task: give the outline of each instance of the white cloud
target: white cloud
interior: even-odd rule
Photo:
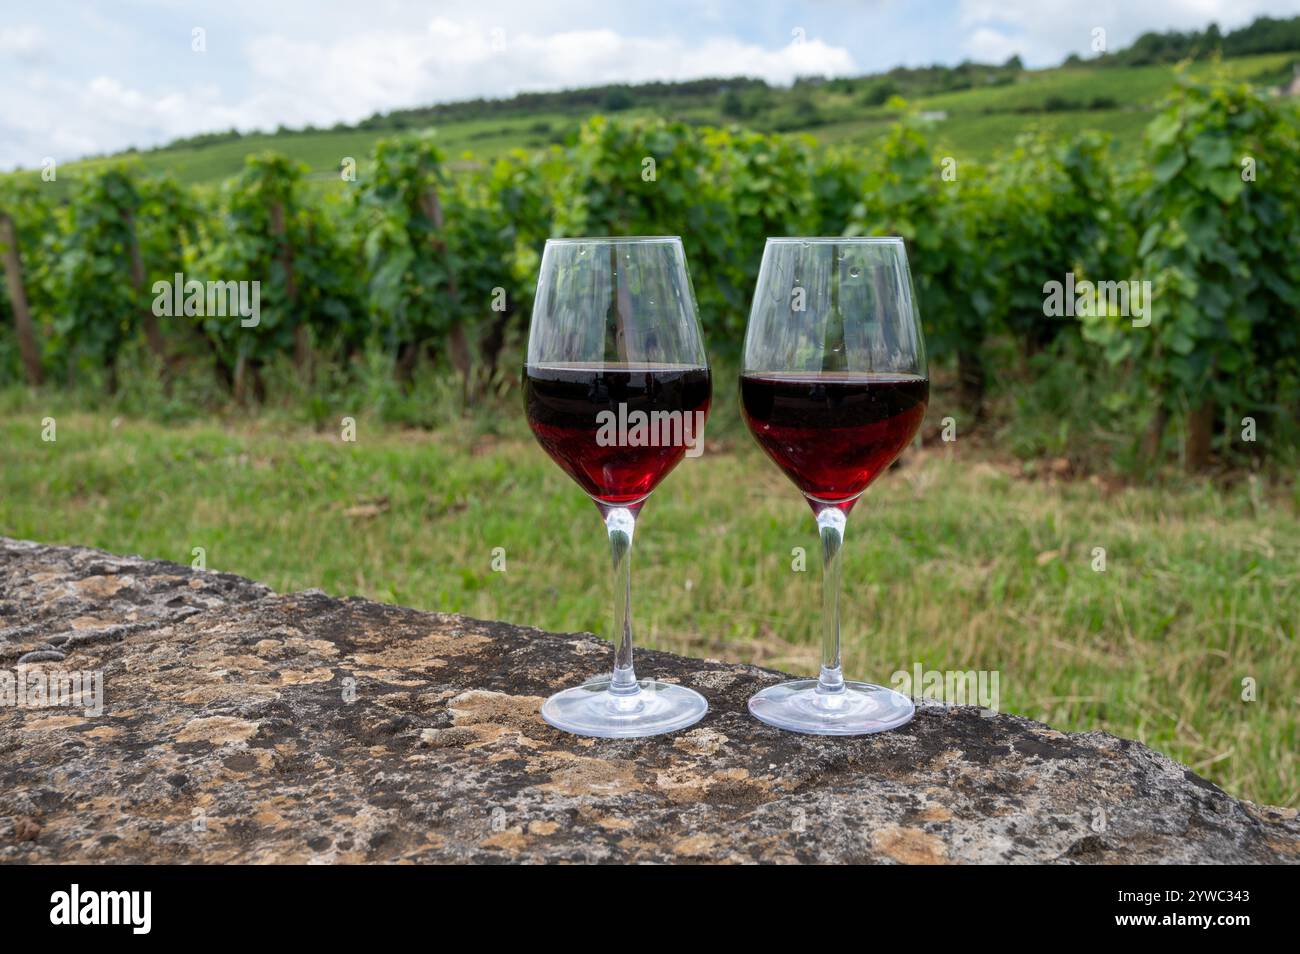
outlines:
[[[327,39],[304,39],[278,33],[252,37],[242,47],[249,93],[239,98],[226,97],[216,85],[190,85],[152,93],[105,75],[78,82],[62,72],[25,71],[0,104],[0,167],[33,166],[49,154],[63,160],[91,152],[115,151],[130,145],[150,146],[181,136],[234,127],[243,130],[356,121],[377,111],[471,98],[608,83],[748,75],[783,84],[805,74],[847,75],[857,69],[848,50],[814,38],[773,49],[731,37],[627,36],[610,29],[495,34],[496,24],[436,17],[423,32],[373,29]],[[0,34],[0,42],[39,50],[39,37],[16,32]]]
[[[1298,0],[1145,0],[1140,4],[1118,0],[1003,0],[959,0],[959,21],[966,34],[963,45],[964,53],[974,59],[1001,61],[1018,51],[1029,66],[1055,65],[1072,52],[1091,57],[1092,31],[1099,26],[1105,30],[1108,49],[1125,47],[1144,32],[1154,31],[1202,29],[1213,21],[1226,31],[1244,26],[1260,15],[1293,16],[1300,12]]]
[[[33,167],[50,157],[60,160],[118,150],[131,145],[148,145],[187,134],[231,127],[239,122],[239,108],[221,105],[219,90],[210,84],[152,97],[111,77],[100,75],[81,83],[54,72],[32,71],[23,76],[20,90],[12,90],[0,103],[0,168]]]
[[[977,27],[967,40],[964,48],[971,58],[977,62],[1000,63],[1006,61],[1012,54],[1020,53],[1023,40],[1018,40],[992,27]]]
[[[1016,53],[1031,67],[1056,64],[1072,51],[1088,55],[1093,28],[1104,27],[1112,50],[1151,30],[1203,28],[1211,19],[1230,30],[1264,13],[1286,17],[1300,12],[1300,0],[934,0],[922,19],[897,0],[802,3],[784,0],[662,0],[655,4],[593,4],[588,0],[475,0],[471,5],[408,0],[366,0],[362,4],[315,0],[233,0],[179,6],[170,0],[137,0],[130,13],[107,15],[90,0],[68,0],[58,5],[28,5],[24,21],[8,15],[0,34],[0,169],[154,144],[182,136],[234,127],[243,130],[355,121],[375,112],[468,98],[626,81],[666,80],[745,74],[784,84],[801,74],[850,74],[903,62],[954,61],[962,57],[999,62]],[[208,53],[190,53],[192,20],[208,28]],[[791,29],[808,25],[808,42],[790,44]],[[504,49],[495,48],[493,30],[504,28]]]
[[[607,83],[683,79],[705,76],[752,75],[777,83],[789,83],[798,75],[817,73],[834,75],[854,72],[856,66],[847,50],[815,40],[771,50],[730,37],[704,38],[691,44],[679,37],[626,37],[608,28],[543,34],[502,32],[494,37],[492,26],[473,26],[438,18],[424,35],[375,31],[326,43],[267,37],[253,41],[248,48],[251,67],[269,103],[294,111],[294,120],[318,122],[360,118],[377,110],[477,97]]]
[[[0,26],[0,55],[13,57],[25,63],[38,62],[46,58],[48,51],[41,31],[34,26]]]

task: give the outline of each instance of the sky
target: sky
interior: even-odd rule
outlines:
[[[1227,31],[1262,15],[1300,15],[1300,0],[813,0],[801,3],[760,0],[465,0],[453,3],[404,0],[226,0],[216,3],[169,0],[46,0],[40,4],[0,1],[0,170],[157,145],[182,136],[234,127],[244,131],[353,122],[380,111],[462,99],[619,82],[747,75],[786,85],[798,75],[858,75],[902,65],[954,64],[966,58],[998,63],[1017,53],[1028,67],[1056,65],[1072,51],[1088,57],[1096,28],[1102,28],[1109,48],[1122,47],[1147,30],[1202,28],[1212,20]]]

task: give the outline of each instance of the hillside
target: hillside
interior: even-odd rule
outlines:
[[[1175,84],[1175,67],[1168,65],[1098,68],[1085,66],[1019,71],[1011,82],[912,98],[923,111],[946,114],[935,122],[934,137],[939,147],[964,160],[985,161],[1022,131],[1037,128],[1045,131],[1095,129],[1112,134],[1122,155],[1133,151],[1158,102]],[[725,94],[695,98],[687,104],[670,103],[617,110],[622,115],[663,115],[707,125],[737,124],[763,130],[775,114],[786,132],[808,133],[823,144],[867,145],[883,133],[895,115],[883,105],[864,106],[860,90],[846,91],[847,80],[821,84],[803,83],[789,90],[768,89],[769,105],[763,117],[725,116]],[[377,139],[393,134],[392,128],[347,128],[329,130],[252,135],[199,145],[179,145],[138,154],[145,172],[169,172],[185,184],[215,183],[238,172],[247,155],[274,149],[303,162],[320,178],[331,176],[343,156],[366,157]],[[560,140],[594,111],[570,110],[449,119],[431,124],[449,155],[493,158],[516,148],[540,148]],[[1225,60],[1222,65],[1232,78],[1272,86],[1290,73],[1295,54],[1275,53]],[[74,179],[80,171],[99,167],[115,157],[70,163],[60,168],[60,179]],[[1194,75],[1210,69],[1206,63],[1189,66]]]
[[[1016,55],[1000,65],[966,61],[954,66],[898,67],[884,73],[855,77],[803,77],[786,89],[749,76],[610,85],[435,104],[375,114],[353,125],[248,133],[233,130],[204,133],[138,154],[145,172],[168,172],[184,184],[214,184],[236,173],[250,155],[273,150],[305,163],[313,179],[329,181],[345,157],[366,158],[377,139],[406,131],[434,130],[445,152],[452,157],[490,159],[518,148],[535,149],[566,141],[579,124],[596,113],[655,116],[709,126],[739,125],[763,133],[806,133],[822,144],[869,145],[898,117],[886,104],[900,96],[934,117],[933,143],[960,160],[986,161],[1023,131],[1070,132],[1091,129],[1111,134],[1121,156],[1132,154],[1158,103],[1175,83],[1177,64],[1186,62],[1195,76],[1219,60],[1228,76],[1264,88],[1289,87],[1300,72],[1300,17],[1282,20],[1261,16],[1247,26],[1223,35],[1213,22],[1202,31],[1145,33],[1128,46],[1085,60],[1072,55],[1059,67],[1026,71]],[[63,191],[82,173],[118,159],[120,155],[64,163],[55,192]]]

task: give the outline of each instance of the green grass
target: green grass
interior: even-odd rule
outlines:
[[[1002,708],[1070,730],[1099,728],[1147,743],[1185,762],[1236,795],[1278,805],[1300,805],[1297,717],[1300,706],[1300,522],[1296,489],[1245,481],[1227,489],[1177,482],[1117,490],[1085,481],[1057,483],[1021,480],[1018,469],[960,442],[945,449],[917,451],[871,490],[850,521],[844,567],[845,667],[850,676],[883,679],[918,662],[931,669],[999,671]],[[357,411],[358,441],[344,444],[335,429],[313,432],[271,416],[231,416],[175,426],[77,411],[57,397],[10,395],[0,401],[0,534],[191,562],[192,547],[205,547],[209,567],[252,576],[284,592],[307,587],[561,630],[606,631],[609,606],[606,554],[596,511],[530,439],[512,405],[436,432],[388,429]],[[634,599],[639,645],[812,673],[818,664],[819,578],[811,514],[736,425],[734,402],[722,388],[707,452],[671,474],[643,514],[637,545]],[[57,419],[57,443],[40,441],[41,418]],[[807,572],[791,570],[794,547],[808,550]],[[491,570],[494,547],[506,548],[507,572]],[[1258,686],[1258,701],[1242,702],[1242,679]],[[1106,548],[1106,571],[1091,569],[1095,547]]]
[[[141,153],[137,158],[145,173],[170,174],[183,184],[214,184],[239,173],[247,156],[269,150],[281,152],[308,165],[310,177],[327,180],[337,178],[340,161],[349,156],[359,160],[361,175],[376,140],[397,134],[394,130],[348,130],[276,135],[250,135],[238,140],[196,147],[181,147]],[[576,127],[579,119],[554,113],[467,121],[433,127],[443,149],[454,159],[468,153],[481,160],[496,158],[515,148],[542,148],[555,138]],[[68,183],[122,158],[118,156],[68,163],[59,167],[59,183]],[[544,132],[539,124],[546,124],[550,129]]]
[[[914,104],[923,111],[947,113],[946,118],[933,123],[935,146],[961,159],[985,162],[1009,146],[1021,132],[1040,131],[1052,136],[1068,135],[1087,129],[1111,134],[1121,157],[1131,157],[1138,151],[1145,126],[1154,118],[1157,104],[1175,85],[1175,71],[1169,66],[1101,68],[1069,67],[1024,72],[1019,83],[939,94],[915,99]],[[886,132],[894,118],[889,110],[879,106],[812,130],[820,142],[848,145],[867,145]],[[1219,68],[1231,78],[1246,82],[1276,71],[1294,58],[1292,54],[1267,54],[1223,61]],[[1052,112],[1040,111],[1054,95],[1085,106],[1098,98],[1112,99],[1117,107],[1105,109],[1082,108]],[[1190,65],[1191,75],[1203,75],[1212,68],[1207,62]]]
[[[1095,68],[1067,67],[1024,72],[1017,83],[951,92],[915,99],[919,109],[948,113],[935,127],[936,144],[960,159],[984,162],[1008,146],[1018,133],[1035,128],[1054,134],[1093,128],[1114,135],[1121,155],[1132,155],[1139,146],[1142,128],[1153,118],[1155,105],[1176,83],[1172,66]],[[393,135],[395,130],[353,130],[249,136],[237,141],[197,147],[170,148],[139,154],[145,171],[172,174],[185,184],[216,183],[239,172],[245,156],[272,148],[307,164],[316,178],[333,177],[343,156],[365,160],[377,139]],[[551,112],[454,121],[434,126],[448,155],[490,159],[516,148],[541,148],[574,128],[584,116]],[[883,107],[860,107],[852,96],[825,89],[814,91],[814,104],[828,122],[808,130],[819,142],[866,146],[885,132],[894,116]],[[1220,67],[1231,77],[1246,81],[1275,74],[1296,57],[1292,54],[1267,54],[1225,60]],[[1113,99],[1117,108],[1050,112],[1017,112],[1024,109],[1040,110],[1053,95],[1086,105],[1099,96]],[[684,107],[668,117],[719,125],[732,124],[715,105]],[[67,184],[113,159],[93,159],[61,165],[59,182]],[[1212,68],[1205,62],[1191,65],[1192,74],[1202,74]],[[620,115],[649,115],[649,108],[636,108]],[[777,90],[773,95],[778,108],[784,94]],[[761,115],[754,124],[763,127]]]

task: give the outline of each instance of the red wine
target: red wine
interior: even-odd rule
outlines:
[[[527,418],[534,435],[545,450],[591,496],[604,504],[631,505],[645,498],[687,453],[688,445],[699,446],[711,398],[711,376],[707,368],[665,364],[636,367],[574,364],[534,364],[525,368],[524,394]]]
[[[806,495],[815,501],[832,503],[847,511],[866,487],[900,454],[919,428],[928,403],[929,381],[921,376],[859,372],[791,373],[744,374],[741,378],[741,399],[746,422],[762,448]]]

